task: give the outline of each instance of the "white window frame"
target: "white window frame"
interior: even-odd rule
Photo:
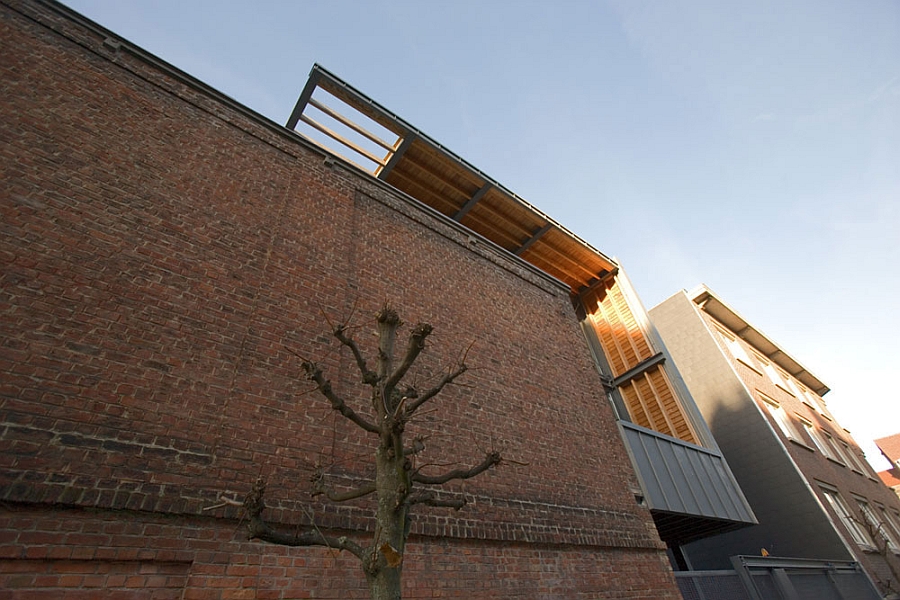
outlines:
[[[814,445],[826,458],[835,458],[825,439],[821,436],[818,428],[810,421],[801,418],[800,421]]]
[[[758,372],[758,368],[754,363],[750,355],[740,342],[737,336],[719,324],[715,324],[716,329],[725,342],[728,349],[734,358],[754,370]]]
[[[761,363],[764,372],[773,384],[786,391],[788,391],[786,388],[786,384],[780,376],[775,368],[770,361],[765,361],[767,362]]]
[[[874,542],[859,522],[857,518],[852,514],[840,495],[837,489],[819,482],[820,489],[827,502],[838,517],[844,527],[848,532],[855,543],[866,550],[875,550]]]
[[[810,405],[809,399],[805,395],[800,387],[795,382],[792,377],[788,376],[786,380],[787,385],[790,393],[800,400]]]
[[[847,466],[847,457],[845,457],[839,444],[830,433],[822,429],[821,432],[825,441],[828,445],[831,452],[831,459],[843,465]]]
[[[843,447],[845,449],[851,460],[851,464],[849,465],[851,469],[864,476],[868,476],[869,474],[862,461],[854,451],[852,446],[847,442],[841,439],[839,442]]]
[[[764,405],[767,411],[787,439],[797,441],[801,441],[800,434],[792,422],[788,414],[778,402],[759,391],[758,394]]]
[[[888,544],[888,548],[895,554],[900,554],[900,532],[897,525],[885,506],[876,502],[875,507],[880,515],[880,519],[882,531],[881,534]]]

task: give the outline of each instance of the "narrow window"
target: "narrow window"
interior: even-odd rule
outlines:
[[[825,456],[830,458],[834,458],[833,454],[826,441],[823,437],[818,429],[810,422],[805,420],[800,420],[811,440],[821,453]]]
[[[830,458],[842,464],[847,465],[847,457],[844,456],[840,446],[828,432],[822,430],[821,433],[830,450]]]
[[[716,328],[719,333],[726,344],[731,354],[738,360],[754,369],[756,369],[752,359],[738,339],[729,331],[717,325]]]
[[[761,393],[758,394],[763,401],[763,405],[766,409],[781,431],[788,439],[800,441],[800,435],[787,414],[781,406],[775,401]]]
[[[837,490],[820,484],[820,488],[824,497],[852,538],[858,545],[867,548],[872,548],[874,543],[860,523],[858,519],[854,517],[840,496]]]
[[[856,471],[861,474],[866,475],[868,474],[867,470],[863,462],[850,445],[841,439],[840,444],[844,449],[846,454],[851,460],[850,466]]]
[[[886,541],[890,550],[895,553],[900,553],[900,532],[894,520],[883,505],[877,504],[878,511],[883,530],[882,535]]]
[[[770,362],[766,361],[766,362],[762,364],[764,372],[773,383],[783,389],[786,389],[786,384],[780,376],[774,366]]]

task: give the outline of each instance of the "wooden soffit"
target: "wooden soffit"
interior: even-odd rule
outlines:
[[[382,180],[568,285],[573,293],[579,293],[618,269],[616,263],[530,204],[437,142],[318,65],[314,65],[306,85],[286,125],[329,152]]]

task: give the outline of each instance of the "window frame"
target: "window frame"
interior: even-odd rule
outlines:
[[[806,445],[803,441],[800,432],[794,425],[789,415],[779,403],[765,394],[757,390],[757,395],[764,405],[766,411],[770,416],[786,439]]]
[[[900,555],[900,527],[898,527],[888,509],[882,504],[878,502],[873,502],[874,506],[881,515],[880,521],[883,531],[882,536],[888,543],[888,549],[895,554]]]
[[[828,457],[843,466],[847,466],[847,457],[844,456],[842,450],[832,434],[825,430],[820,428],[820,431],[825,441],[828,445],[832,455]]]
[[[875,551],[874,541],[854,516],[836,488],[828,484],[822,482],[818,482],[820,490],[833,511],[849,534],[851,538],[858,546],[867,551]]]
[[[739,336],[729,330],[724,326],[715,321],[714,327],[724,341],[726,347],[733,358],[750,368],[755,372],[760,373],[758,366],[754,362],[750,352],[748,352],[738,340]]]
[[[820,435],[821,430],[815,426],[813,422],[807,419],[800,417],[799,420],[816,449],[826,458],[834,460],[835,458],[831,449],[828,444],[826,439]]]
[[[772,383],[780,389],[789,393],[791,392],[786,389],[786,384],[780,376],[775,366],[768,359],[761,363],[762,369],[764,373]]]
[[[863,460],[853,451],[853,447],[846,441],[839,438],[839,442],[844,448],[851,459],[851,464],[848,465],[853,471],[863,476],[869,476],[869,474],[863,463]]]

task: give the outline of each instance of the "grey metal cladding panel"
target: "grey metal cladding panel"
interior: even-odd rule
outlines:
[[[746,520],[746,510],[735,509],[732,499],[734,495],[733,491],[736,485],[731,478],[722,478],[714,463],[724,459],[697,452],[693,452],[688,455],[695,472],[698,485],[708,497],[713,506],[711,514],[737,520]]]
[[[648,453],[664,493],[668,509],[674,512],[690,514],[697,514],[696,505],[691,500],[690,487],[681,475],[673,450],[672,443],[660,438],[643,434],[640,438]]]
[[[634,462],[637,473],[640,479],[646,495],[645,499],[650,509],[667,507],[667,503],[654,470],[652,462],[641,441],[639,432],[626,428],[621,428],[625,435],[627,445]]]
[[[675,445],[675,452],[679,455],[685,470],[685,485],[691,489],[697,499],[696,512],[708,516],[737,521],[753,521],[749,513],[737,493],[737,485],[724,468],[722,457],[699,451],[683,446]]]
[[[743,496],[740,492],[736,482],[726,465],[724,457],[717,460],[710,462],[710,466],[715,469],[718,479],[724,483],[718,490],[728,497],[727,498],[734,512],[734,519],[743,521],[755,522],[755,518],[750,511]],[[734,483],[731,485],[726,485],[729,481]]]
[[[642,431],[630,424],[623,424],[622,429],[644,489],[649,507],[656,510],[695,515],[733,521],[748,522],[754,521],[737,490],[736,483],[724,466],[722,457],[699,448],[695,448],[653,433]]]
[[[710,481],[701,465],[704,455],[697,452],[691,452],[685,447],[675,445],[673,450],[684,480],[688,482],[694,481],[694,485],[687,485],[692,497],[700,512],[705,515],[716,514],[719,512],[714,508],[716,502],[715,489],[712,481]]]
[[[623,427],[628,445],[635,460],[638,473],[647,494],[646,500],[650,509],[654,509],[680,513],[690,513],[679,495],[676,483],[673,479],[666,461],[674,461],[674,456],[664,457],[661,449],[666,446],[659,444],[660,439],[629,427]]]
[[[728,513],[732,519],[751,522],[755,521],[738,490],[737,485],[725,467],[724,458],[719,459],[707,461],[703,465],[711,479],[719,484],[714,488],[718,498],[720,510]],[[732,481],[732,486],[727,484]]]

